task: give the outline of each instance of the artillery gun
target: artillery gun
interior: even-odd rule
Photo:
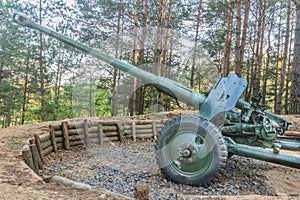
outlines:
[[[159,134],[156,144],[156,159],[161,170],[167,179],[178,183],[194,185],[207,185],[213,182],[224,168],[227,160],[232,155],[238,155],[283,165],[300,169],[300,158],[295,156],[280,153],[280,149],[300,151],[300,138],[283,136],[291,123],[284,119],[265,110],[264,106],[259,104],[261,96],[253,96],[251,104],[240,99],[247,85],[247,80],[232,74],[226,77],[220,77],[207,96],[205,96],[166,78],[160,77],[103,53],[86,45],[60,34],[50,29],[39,25],[20,14],[14,14],[14,21],[21,25],[36,29],[69,45],[75,48],[91,55],[109,64],[142,80],[148,84],[152,84],[158,90],[187,104],[199,109],[198,116],[179,116],[168,122],[164,125]]]

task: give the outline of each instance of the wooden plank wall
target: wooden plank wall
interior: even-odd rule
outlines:
[[[56,152],[60,149],[68,150],[72,147],[80,145],[84,145],[89,146],[93,144],[97,144],[102,145],[106,142],[111,141],[117,141],[122,142],[127,139],[130,139],[134,141],[141,138],[152,138],[156,140],[158,133],[166,122],[166,119],[154,120],[145,119],[147,120],[128,120],[124,121],[120,120],[84,120],[73,122],[63,121],[61,124],[49,125],[49,132],[44,135],[34,135],[34,139],[29,139],[29,145],[26,145],[22,151],[23,158],[28,166],[38,173],[39,169],[43,169],[46,162],[44,157],[53,152]]]

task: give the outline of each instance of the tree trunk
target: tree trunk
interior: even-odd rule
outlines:
[[[245,11],[243,25],[242,33],[242,37],[240,49],[240,62],[241,64],[239,72],[240,73],[239,76],[242,77],[243,73],[243,63],[245,50],[247,34],[248,24],[249,15],[250,7],[250,0],[246,0]]]
[[[172,26],[172,10],[173,4],[172,0],[169,0],[168,15],[167,22],[167,26],[165,39],[164,48],[163,62],[162,71],[162,76],[166,77],[167,73],[167,63],[169,59],[168,54],[169,48],[170,34]],[[170,98],[163,94],[161,98],[164,103],[164,109],[165,111],[169,110],[169,100]]]
[[[300,112],[300,0],[297,1],[296,16],[296,27],[295,32],[294,51],[294,60],[292,68],[292,84],[291,91],[290,110],[290,114],[299,114]]]
[[[61,70],[61,66],[63,61],[62,60],[64,56],[64,54],[63,53],[59,53],[59,59],[57,65],[56,75],[55,82],[55,105],[54,116],[54,120],[60,119],[59,118],[59,102],[60,94],[61,78],[62,73]]]
[[[282,109],[282,103],[284,87],[286,73],[286,69],[288,54],[290,34],[290,30],[291,14],[291,0],[288,0],[287,13],[287,22],[286,29],[285,34],[286,32],[285,40],[283,56],[282,68],[281,69],[280,80],[279,91],[277,97],[277,104],[275,112],[276,114],[280,114]]]
[[[144,4],[143,18],[142,25],[142,31],[140,47],[139,56],[139,65],[141,65],[143,66],[145,62],[145,50],[146,36],[147,26],[148,10],[149,6],[148,4],[148,0],[145,0],[141,2],[145,3]],[[142,86],[138,88],[137,93],[137,98],[139,99],[138,103],[137,108],[138,109],[140,114],[143,114],[144,112],[144,101],[145,91],[143,87]]]
[[[263,97],[262,101],[262,105],[266,105],[266,100],[267,88],[267,84],[269,76],[269,67],[271,55],[270,56],[271,46],[271,33],[273,32],[274,22],[274,16],[275,12],[273,12],[271,17],[270,28],[268,32],[268,43],[267,54],[267,58],[265,67],[265,71],[263,85],[263,89],[262,93]],[[275,9],[275,5],[274,3],[274,7]]]
[[[227,24],[226,33],[224,49],[224,57],[223,72],[223,76],[226,77],[229,73],[230,58],[231,42],[231,19],[232,15],[231,12],[232,0],[229,0],[228,4],[227,17]]]
[[[172,0],[169,0],[168,16],[167,21],[166,33],[164,46],[163,63],[162,76],[166,77],[166,70],[168,69],[166,69],[168,58],[169,41],[171,29],[172,23]]]
[[[136,0],[134,18],[134,36],[133,53],[133,63],[136,67],[138,64],[138,26],[139,22],[138,18],[140,5],[140,0]],[[138,103],[139,99],[137,99],[137,78],[135,77],[133,77],[133,88],[132,101],[132,105],[130,115],[134,115],[137,114],[137,108],[136,110],[137,105],[137,101]]]
[[[118,89],[117,84],[118,70],[115,66],[114,69],[113,75],[112,92],[112,113],[111,111],[112,116],[117,116],[118,114],[118,107],[117,103],[118,95]],[[117,59],[119,56],[119,42],[120,38],[121,24],[121,14],[122,10],[120,8],[118,11],[117,28],[117,37],[116,41],[115,56]]]
[[[289,114],[289,89],[290,81],[291,73],[290,75],[291,67],[291,58],[292,46],[292,42],[290,42],[289,47],[289,52],[287,64],[287,76],[285,86],[285,99],[284,112],[286,115]],[[293,31],[293,24],[290,32],[291,36],[290,36],[292,39],[293,35],[292,37]]]
[[[265,3],[262,2],[262,0],[260,0],[259,15],[258,27],[257,34],[256,53],[255,52],[256,58],[255,69],[253,74],[254,78],[253,83],[253,95],[258,95],[259,93],[260,87],[261,71],[262,59],[263,49],[264,31],[264,27],[265,9]]]
[[[21,124],[23,125],[25,122],[25,116],[26,110],[27,98],[28,82],[28,77],[29,61],[29,54],[28,57],[26,59],[26,63],[25,78],[24,83],[23,96],[22,109]]]
[[[45,97],[44,82],[43,64],[43,45],[42,38],[42,34],[40,31],[40,50],[39,61],[40,79],[40,85],[41,103],[41,119],[42,121],[46,121],[45,101]],[[42,0],[40,0],[40,10],[39,12],[40,26],[42,23],[41,13],[42,9]]]
[[[241,37],[241,0],[237,0],[236,5],[237,3],[236,10],[236,41],[235,58],[235,73],[239,76],[241,76],[241,59],[240,61],[241,56],[240,53],[241,53],[240,49]]]
[[[281,29],[282,15],[280,15],[279,18],[278,36],[277,45],[277,60],[275,74],[274,92],[274,113],[276,109],[277,111],[277,102],[278,86],[278,77],[280,58],[281,58],[280,55],[280,48],[281,44],[280,43],[281,39],[281,35],[280,31]],[[282,7],[282,1],[281,1],[279,13],[281,13]]]
[[[198,10],[197,17],[196,28],[196,32],[194,44],[194,49],[192,61],[191,77],[190,84],[190,88],[193,89],[194,85],[194,80],[196,64],[197,47],[199,34],[200,20],[201,16],[201,12],[202,0],[199,0]]]
[[[155,58],[157,65],[157,67],[156,72],[157,76],[161,76],[161,70],[162,58],[164,39],[164,23],[166,15],[166,0],[160,0],[159,4],[158,23],[157,31],[156,36],[156,42],[155,47],[156,51],[155,54]]]

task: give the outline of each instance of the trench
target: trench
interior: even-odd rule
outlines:
[[[267,179],[263,172],[277,167],[264,162],[237,156],[233,156],[229,159],[225,170],[217,181],[208,187],[199,187],[177,184],[166,180],[160,171],[155,158],[155,140],[160,129],[167,120],[167,118],[156,118],[131,119],[126,118],[98,120],[99,119],[90,119],[75,121],[65,121],[60,124],[49,125],[49,134],[36,136],[32,140],[31,138],[29,147],[23,150],[24,161],[41,177],[45,178],[57,175],[82,183],[90,185],[95,188],[102,189],[131,197],[134,197],[135,185],[139,182],[147,183],[149,187],[149,195],[150,199],[175,199],[183,195],[217,196],[230,195],[257,195],[272,196],[276,195],[272,188],[268,187],[266,183]],[[45,158],[41,158],[41,153]]]

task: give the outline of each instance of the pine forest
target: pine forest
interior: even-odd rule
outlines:
[[[250,102],[254,95],[262,95],[261,104],[274,113],[283,115],[300,113],[300,0],[153,0],[14,0],[16,1],[0,0],[0,128],[45,121],[96,116],[127,116],[182,109],[194,109],[158,91],[151,85],[71,47],[35,30],[20,26],[13,22],[13,13],[21,13],[27,16],[33,21],[90,46],[114,57],[162,77],[168,78],[205,95],[219,77],[234,73],[248,80],[248,85],[241,99]]]

